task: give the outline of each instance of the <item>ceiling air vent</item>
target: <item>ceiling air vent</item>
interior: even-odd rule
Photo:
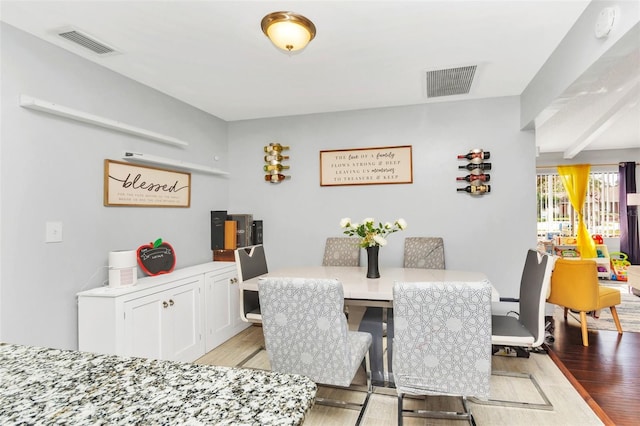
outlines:
[[[118,53],[115,49],[87,34],[76,29],[71,29],[67,28],[56,32],[61,37],[82,47],[90,50],[99,55],[108,55]]]
[[[464,94],[468,94],[470,89],[477,66],[469,66],[445,69],[429,71],[426,72],[427,92],[427,98],[443,96],[447,96]]]

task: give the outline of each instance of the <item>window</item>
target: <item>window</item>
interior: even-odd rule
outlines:
[[[575,236],[578,218],[568,198],[561,180],[558,174],[548,174],[538,173],[537,178],[537,236],[549,239],[555,235]],[[599,234],[605,237],[619,237],[619,199],[618,172],[592,172],[590,175],[584,209],[584,220],[590,235]]]

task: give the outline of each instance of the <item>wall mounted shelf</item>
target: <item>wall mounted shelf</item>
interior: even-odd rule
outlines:
[[[190,145],[186,142],[175,138],[117,121],[73,109],[50,102],[38,99],[25,95],[20,95],[19,104],[22,107],[43,112],[98,126],[118,131],[163,143],[184,147]]]
[[[228,172],[223,171],[206,166],[162,157],[141,153],[129,152],[125,152],[122,157],[122,159],[132,162],[147,163],[167,166],[179,169],[194,171],[217,175],[228,175]]]

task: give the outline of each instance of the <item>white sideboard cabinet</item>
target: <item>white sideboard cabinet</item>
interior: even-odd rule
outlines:
[[[171,287],[166,290],[129,300],[123,301],[123,349],[125,354],[140,357],[181,361],[190,361],[200,356],[202,349],[202,329],[201,324],[202,306],[202,286],[203,280],[201,276],[196,276],[172,282]]]
[[[205,294],[207,310],[205,323],[206,331],[206,337],[205,348],[207,352],[211,350],[235,335],[249,325],[241,319],[240,313],[239,288],[237,271],[235,270],[226,272],[218,271],[205,274]]]
[[[239,305],[233,294],[237,291],[236,265],[231,262],[208,262],[208,263],[175,270],[171,273],[142,278],[133,286],[116,288],[102,287],[78,293],[78,310],[79,350],[91,352],[181,361],[193,361],[245,328],[245,323],[236,325],[233,321],[224,327],[220,319],[239,317]]]

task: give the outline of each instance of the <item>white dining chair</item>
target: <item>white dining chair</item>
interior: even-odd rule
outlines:
[[[370,333],[349,331],[346,318],[343,311],[344,301],[343,287],[340,281],[332,279],[265,277],[259,280],[258,284],[266,351],[273,371],[305,375],[318,384],[342,387],[349,387],[364,361],[367,379],[366,396],[362,404],[317,398],[317,403],[360,410],[357,425],[364,415],[372,390],[369,362],[369,350],[372,340]]]
[[[393,369],[398,397],[398,424],[402,425],[404,416],[464,420],[468,420],[470,424],[475,424],[467,402],[468,397],[473,396],[483,399],[489,398],[491,369],[491,289],[490,283],[438,282],[396,282],[393,289],[394,319],[393,358]],[[428,403],[430,395],[443,395],[461,398],[463,411],[408,410],[403,405],[405,395],[424,395]]]
[[[328,237],[326,240],[322,266],[360,266],[360,253],[359,238],[351,237]]]
[[[444,245],[443,238],[439,237],[406,237],[404,245],[404,268],[411,268],[440,269],[445,269]]]

